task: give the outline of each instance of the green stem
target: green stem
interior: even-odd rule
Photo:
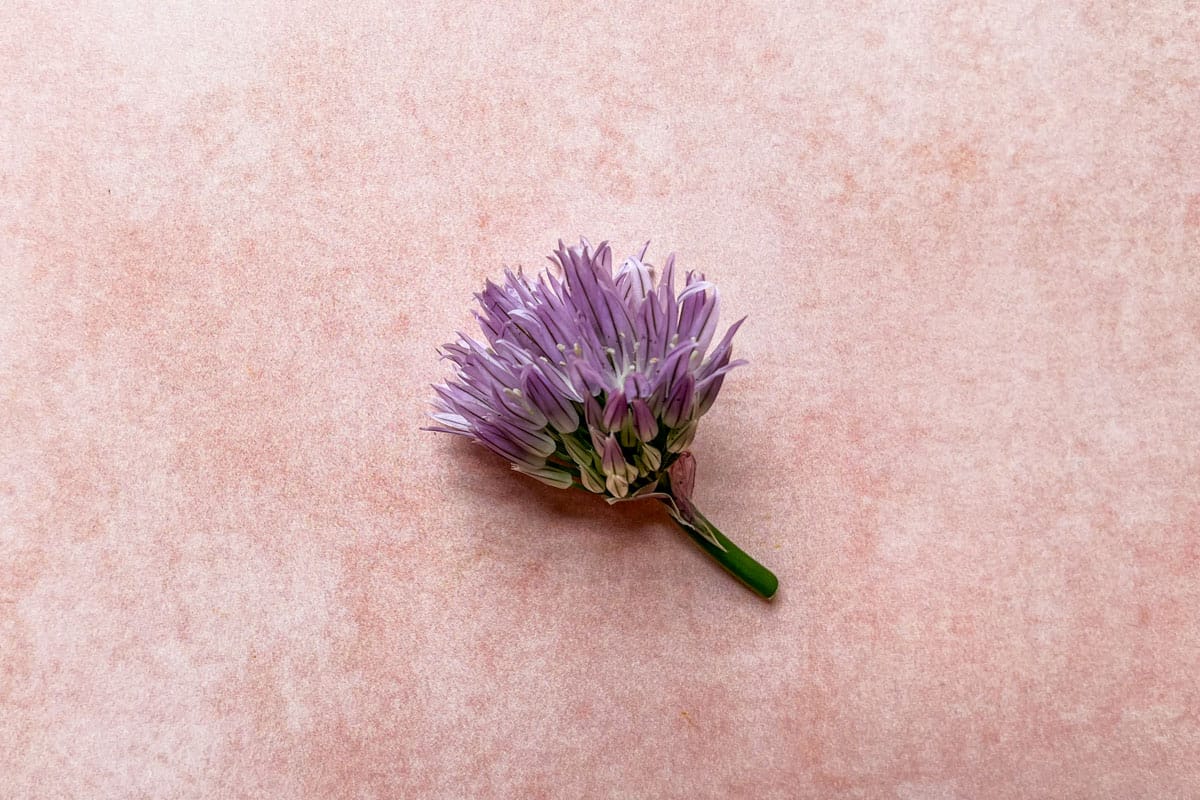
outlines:
[[[686,511],[690,519],[685,521],[679,517],[675,517],[677,523],[692,539],[698,545],[731,574],[750,589],[763,598],[769,600],[775,595],[778,587],[778,580],[772,572],[743,551],[725,536],[689,502]],[[720,543],[720,548],[712,540]]]

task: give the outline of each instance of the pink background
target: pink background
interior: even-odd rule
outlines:
[[[863,798],[1200,798],[1200,16],[1196,4],[1014,3],[753,4],[428,6],[354,3],[61,4],[8,3],[0,13],[0,790],[4,798],[466,797]],[[536,485],[475,446],[420,430],[432,382],[447,376],[433,349],[470,321],[471,294],[505,265],[541,266],[557,237],[613,239],[619,255],[652,238],[652,261],[670,251],[720,284],[727,321],[749,313],[735,353],[753,363],[733,376],[699,434],[697,499],[710,518],[780,575],[781,594],[767,605],[736,585],[651,506],[618,507]]]

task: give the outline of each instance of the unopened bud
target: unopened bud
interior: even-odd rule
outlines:
[[[695,436],[697,425],[697,420],[692,420],[682,427],[671,431],[667,440],[667,449],[669,452],[678,453],[687,449],[692,443]]]
[[[641,449],[640,458],[647,472],[650,473],[657,472],[661,466],[661,454],[658,449],[648,444],[644,444]]]
[[[605,492],[605,485],[591,470],[581,470],[580,476],[581,482],[587,490],[594,493],[601,494]]]

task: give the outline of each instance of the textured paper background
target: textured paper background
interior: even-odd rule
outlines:
[[[1200,16],[1196,4],[986,3],[507,5],[325,3],[7,4],[0,15],[0,796],[7,798],[574,798],[1194,798],[1200,796],[1200,136]],[[611,238],[624,253],[649,238],[658,263],[670,249],[721,285],[728,320],[749,313],[736,353],[753,363],[730,379],[697,442],[698,496],[710,517],[781,576],[778,601],[764,605],[727,578],[652,508],[615,508],[523,480],[478,448],[419,430],[430,383],[446,376],[433,348],[469,321],[470,294],[508,263],[537,267],[558,237]]]

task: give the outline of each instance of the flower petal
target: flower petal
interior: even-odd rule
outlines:
[[[645,401],[641,398],[635,398],[631,404],[635,428],[640,439],[645,442],[652,441],[658,432],[658,423]]]
[[[522,372],[521,376],[524,392],[529,402],[541,412],[553,427],[561,433],[568,434],[576,430],[579,424],[578,414],[573,404],[552,388],[541,371],[532,366],[527,366]]]
[[[536,469],[513,464],[512,469],[521,472],[555,488],[566,489],[574,485],[574,479],[570,472],[548,466]]]
[[[616,430],[622,427],[625,419],[629,412],[629,407],[623,392],[618,391],[610,395],[603,411],[602,419],[604,427],[610,430]]]
[[[695,397],[695,380],[693,374],[687,373],[673,387],[664,405],[662,420],[668,427],[673,428],[690,419]]]

